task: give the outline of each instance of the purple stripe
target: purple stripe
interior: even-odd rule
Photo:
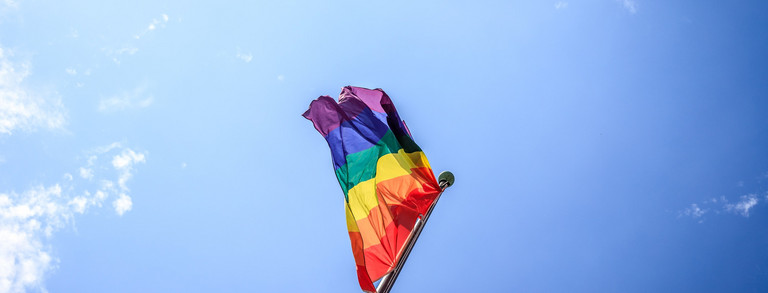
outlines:
[[[366,109],[383,114],[388,112],[384,110],[384,103],[392,104],[389,98],[380,88],[373,90],[348,86],[343,88],[338,103],[328,96],[322,96],[311,102],[309,109],[302,115],[306,118],[312,121],[315,127],[323,136],[327,136],[331,131],[339,127],[343,122],[352,120]]]
[[[385,111],[382,107],[383,98],[386,94],[380,89],[369,89],[357,87],[347,86],[342,89],[342,93],[340,94],[339,103],[342,104],[348,99],[359,99],[369,107],[373,111],[381,113],[385,113]]]
[[[391,100],[382,89],[370,89],[348,86],[342,89],[338,103],[328,96],[322,96],[311,102],[309,109],[302,116],[312,121],[315,127],[326,139],[331,149],[334,165],[336,169],[346,164],[346,156],[355,153],[371,148],[386,134],[389,129],[387,118],[397,121],[397,133],[404,132],[410,137],[410,133],[404,123],[400,118]]]
[[[346,115],[332,98],[328,96],[322,96],[311,102],[309,109],[303,114],[304,117],[312,121],[315,127],[323,136],[327,136],[331,129],[338,128],[341,123],[344,119]]]

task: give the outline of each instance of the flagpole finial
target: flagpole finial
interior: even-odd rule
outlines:
[[[451,171],[444,171],[440,173],[438,177],[438,181],[439,183],[446,182],[447,186],[445,187],[451,186],[454,184],[455,178]]]

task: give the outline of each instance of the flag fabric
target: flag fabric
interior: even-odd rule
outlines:
[[[394,269],[407,239],[413,228],[417,219],[427,212],[441,190],[424,153],[414,142],[408,129],[399,116],[389,96],[381,89],[368,89],[348,86],[343,88],[338,103],[328,96],[322,96],[312,102],[303,116],[312,121],[315,127],[326,140],[330,148],[335,172],[345,197],[346,221],[361,288],[368,292],[376,292],[373,283]]]

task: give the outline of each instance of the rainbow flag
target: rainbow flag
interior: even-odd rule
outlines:
[[[387,94],[381,89],[368,89],[348,86],[343,88],[338,103],[328,96],[322,96],[312,102],[303,116],[312,121],[316,129],[323,135],[330,147],[335,173],[344,194],[347,224],[360,285],[365,292],[376,292],[373,281],[378,280],[395,268],[405,243],[412,230],[417,219],[427,212],[441,190],[425,155],[415,143]]]

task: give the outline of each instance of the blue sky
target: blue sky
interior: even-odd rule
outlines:
[[[320,95],[336,96],[346,84],[386,90],[436,171],[452,170],[457,180],[440,201],[392,292],[766,292],[768,286],[768,98],[768,4],[760,2],[610,0],[588,1],[354,1],[308,2],[301,1],[188,3],[184,1],[66,1],[0,0],[0,292],[359,292],[343,211],[343,196],[336,182],[326,142],[300,114]]]

